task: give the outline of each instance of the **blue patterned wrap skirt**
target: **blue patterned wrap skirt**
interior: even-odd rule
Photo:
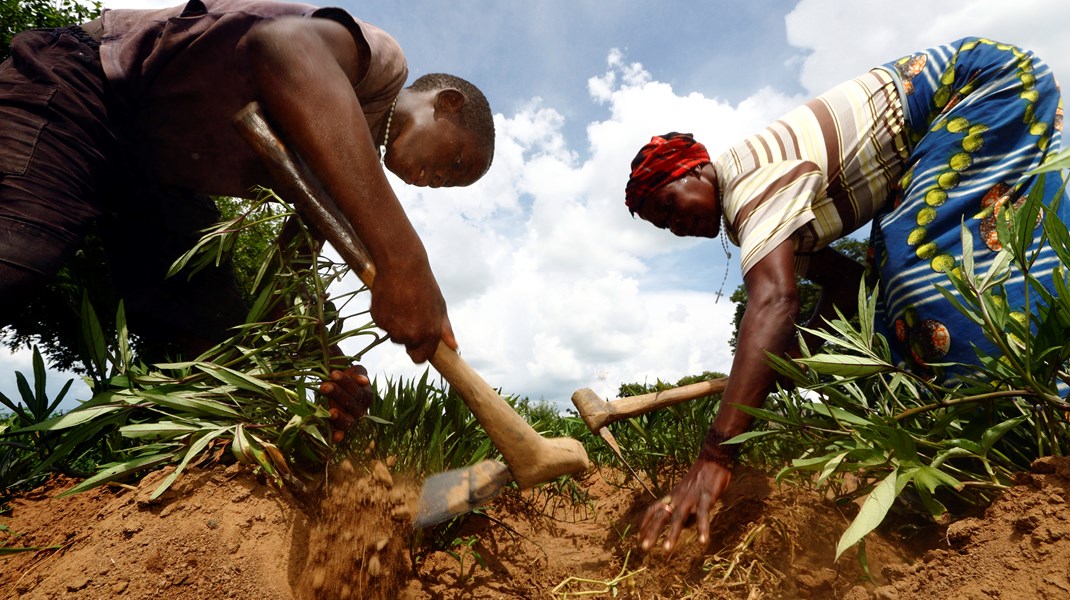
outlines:
[[[899,75],[910,150],[903,174],[891,201],[874,220],[871,236],[870,274],[876,276],[880,289],[876,327],[886,336],[899,365],[951,382],[965,370],[933,365],[946,362],[978,364],[975,346],[992,356],[1000,355],[979,328],[940,294],[935,285],[954,290],[948,276],[962,265],[961,227],[964,223],[972,237],[977,274],[986,272],[1001,246],[996,234],[996,214],[1005,203],[1020,204],[1038,183],[1038,177],[1025,175],[1060,150],[1062,114],[1060,92],[1050,68],[1030,51],[980,38],[967,38],[908,56],[883,66]],[[1025,297],[1024,277],[1017,270],[1005,286],[1011,310],[1022,310]],[[1031,270],[1051,290],[1051,271],[1059,259],[1048,247]],[[1044,205],[1050,205],[1063,182],[1060,173],[1047,173],[1044,179]],[[1070,223],[1070,202],[1060,201],[1056,212],[1064,223]],[[1034,244],[1038,243],[1043,229],[1035,228]],[[1031,290],[1030,303],[1038,296]]]

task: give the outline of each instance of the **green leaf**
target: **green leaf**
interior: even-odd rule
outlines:
[[[162,406],[180,411],[197,415],[213,415],[218,417],[241,418],[241,413],[227,405],[215,400],[193,397],[176,393],[161,393],[153,391],[143,391],[139,390],[134,393],[140,397]]]
[[[228,427],[222,427],[211,431],[201,436],[192,443],[179,464],[171,473],[167,475],[157,488],[150,494],[150,500],[157,498],[165,492],[173,483],[192,459],[198,457],[211,441],[217,438],[225,432],[231,429]]]
[[[35,387],[33,396],[38,412],[36,415],[38,421],[48,416],[48,412],[47,408],[48,404],[46,386],[46,373],[43,358],[35,345],[32,360]]]
[[[984,291],[993,286],[1003,284],[1010,276],[1010,266],[1013,259],[1012,255],[1004,250],[1000,250],[996,255],[978,286],[980,290]]]
[[[57,417],[16,430],[11,433],[17,433],[33,431],[55,431],[72,428],[124,407],[117,405],[83,406]]]
[[[759,408],[742,405],[737,405],[737,409],[756,418],[771,422],[789,425],[795,424],[789,419],[784,415],[777,412]]]
[[[1024,204],[1017,210],[1011,208],[1017,230],[1015,240],[1015,254],[1022,263],[1031,263],[1033,259],[1026,254],[1034,239],[1034,232],[1039,219],[1045,187],[1044,183],[1045,175],[1041,174],[1037,179],[1026,198]]]
[[[863,377],[883,372],[894,370],[892,366],[883,361],[872,358],[847,355],[819,354],[806,358],[800,358],[795,361],[802,364],[823,375],[829,375],[848,378]]]
[[[972,440],[960,438],[952,438],[943,443],[954,448],[960,448],[970,453],[980,456],[984,454],[985,450],[976,442]]]
[[[1062,150],[1053,156],[1049,156],[1043,165],[1032,171],[1026,175],[1040,174],[1038,173],[1058,171],[1070,168],[1070,148]]]
[[[985,324],[983,317],[975,310],[971,307],[966,307],[955,294],[940,284],[934,285],[938,292],[964,316],[968,318],[977,325],[983,327]],[[966,294],[970,293],[967,287],[965,289]],[[963,293],[962,289],[959,293]]]
[[[12,555],[24,552],[33,552],[47,550],[54,550],[62,548],[61,544],[52,546],[38,547],[6,547],[0,546],[0,556]]]
[[[1028,419],[1028,416],[1024,415],[1003,422],[986,430],[982,436],[981,445],[983,452],[980,454],[986,455],[993,445],[1009,431]]]
[[[248,438],[243,424],[238,424],[233,437],[231,448],[233,454],[240,463],[249,464],[255,461],[251,446],[251,440]]]
[[[875,428],[886,441],[887,445],[894,452],[895,456],[901,463],[906,462],[914,462],[918,460],[917,452],[917,448],[913,438],[903,429],[884,427]]]
[[[816,484],[819,485],[823,484],[826,479],[832,475],[847,456],[849,452],[844,452],[830,459],[822,469],[817,480]]]
[[[118,347],[119,371],[125,374],[132,364],[133,356],[129,341],[129,334],[127,326],[124,306],[124,302],[121,298],[118,305],[116,317],[116,327]]]
[[[208,374],[214,378],[222,382],[242,390],[261,393],[271,393],[271,385],[253,376],[215,364],[202,362],[196,362],[194,367]]]
[[[947,509],[942,503],[935,499],[931,493],[925,487],[916,487],[918,495],[922,502],[922,503],[933,517],[938,517],[947,513]]]
[[[749,440],[775,434],[779,432],[772,430],[751,430],[737,435],[721,443],[726,444],[742,444]]]
[[[1043,226],[1045,233],[1048,237],[1050,246],[1055,252],[1063,265],[1070,263],[1070,232],[1067,227],[1058,217],[1055,211],[1046,211],[1043,222]]]
[[[858,542],[882,522],[892,505],[896,496],[896,482],[898,475],[898,469],[894,469],[891,473],[880,482],[867,497],[857,516],[841,537],[837,545],[835,559],[838,559],[843,552]]]
[[[975,272],[974,257],[973,238],[972,233],[965,224],[965,217],[960,218],[960,239],[962,246],[962,258],[963,272],[967,278],[972,278]]]
[[[961,490],[964,486],[959,480],[944,472],[926,465],[922,465],[915,470],[912,475],[912,479],[916,486],[922,487],[931,493],[935,491],[941,485],[950,487],[957,490]]]
[[[0,393],[0,403],[2,403],[16,414],[22,422],[31,423],[35,420],[24,411],[21,405],[14,402],[1,392]]]
[[[34,394],[25,376],[20,372],[16,372],[16,383],[22,399],[30,413],[31,421],[36,422],[41,420],[41,410],[39,400]]]
[[[59,405],[66,396],[74,382],[74,379],[68,379],[47,410],[45,415],[50,415],[55,412]]]
[[[862,417],[849,412],[843,409],[821,403],[804,403],[803,406],[810,409],[816,413],[831,417],[838,421],[852,424],[858,426],[873,426],[874,424]]]
[[[88,297],[88,292],[84,292],[81,308],[81,318],[83,337],[89,356],[89,363],[94,369],[97,377],[103,379],[107,374],[107,367],[109,359],[104,334],[98,319]]]
[[[205,427],[196,425],[171,421],[156,421],[148,423],[143,423],[127,425],[120,428],[120,432],[124,437],[135,438],[157,438],[182,435],[188,434],[202,429]]]
[[[56,497],[64,497],[78,493],[114,480],[120,479],[142,470],[156,466],[172,460],[172,453],[168,452],[140,457],[120,463],[113,464],[75,486],[61,493]]]

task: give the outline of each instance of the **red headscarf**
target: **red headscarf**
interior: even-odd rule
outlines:
[[[632,214],[638,211],[647,197],[652,193],[685,174],[694,168],[711,162],[707,149],[689,134],[673,132],[660,136],[654,136],[639,152],[631,164],[632,170],[625,192],[625,202]]]

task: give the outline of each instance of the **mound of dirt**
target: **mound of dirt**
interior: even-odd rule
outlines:
[[[964,519],[950,524],[942,544],[925,553],[920,562],[912,565],[888,565],[884,571],[893,584],[881,590],[887,597],[905,600],[940,598],[982,598],[1063,599],[1070,597],[1070,459],[1047,457],[1034,462],[1031,473],[1019,473],[1015,485],[988,508],[982,517]]]
[[[332,474],[327,497],[313,502],[267,486],[239,467],[188,472],[157,502],[147,498],[167,471],[150,474],[137,487],[115,486],[64,498],[54,497],[75,482],[61,478],[16,500],[0,520],[12,533],[0,533],[5,546],[56,547],[0,558],[0,598],[238,598],[282,600],[320,598],[506,598],[849,598],[1070,598],[1070,522],[1067,511],[1070,459],[1045,459],[978,518],[955,522],[930,545],[916,547],[890,534],[875,534],[866,541],[869,578],[852,551],[833,561],[835,544],[851,517],[811,491],[775,486],[766,475],[741,469],[714,519],[711,545],[700,549],[691,532],[673,555],[639,552],[634,533],[650,494],[624,483],[623,475],[612,470],[591,471],[568,496],[545,488],[525,491],[507,490],[490,505],[468,518],[445,550],[423,553],[409,522],[418,490],[378,462],[347,466]]]

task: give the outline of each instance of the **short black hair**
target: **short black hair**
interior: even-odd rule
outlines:
[[[443,73],[429,73],[418,78],[408,87],[415,92],[434,91],[449,88],[454,88],[465,94],[466,102],[462,108],[459,116],[461,124],[475,134],[481,149],[485,151],[488,157],[487,169],[493,159],[494,150],[495,132],[493,117],[489,104],[484,94],[477,86],[462,78],[454,75]]]

